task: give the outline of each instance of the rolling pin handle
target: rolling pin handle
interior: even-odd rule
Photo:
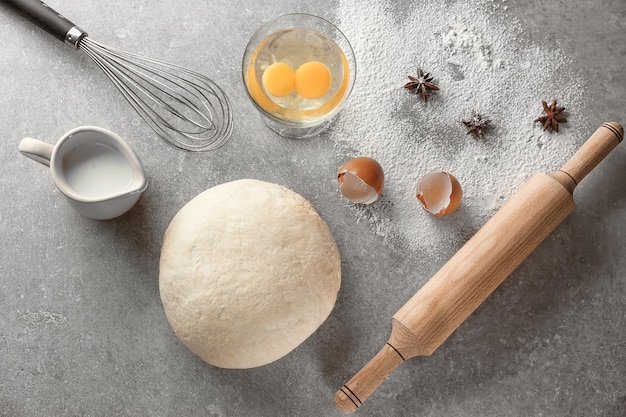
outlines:
[[[361,405],[378,387],[405,359],[396,348],[388,342],[359,372],[336,392],[334,399],[334,406],[344,413],[351,413],[357,410]]]
[[[553,176],[562,177],[569,176],[574,185],[580,184],[584,177],[604,159],[623,139],[624,133],[623,128],[620,124],[613,122],[607,122],[602,124],[574,155],[570,160],[565,163]]]

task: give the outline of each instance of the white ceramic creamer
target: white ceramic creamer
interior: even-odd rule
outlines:
[[[137,156],[126,142],[113,132],[97,127],[85,126],[76,128],[66,134],[54,145],[30,138],[23,139],[19,145],[19,151],[26,156],[49,167],[55,185],[67,198],[70,204],[79,212],[85,216],[94,219],[111,219],[128,211],[137,201],[142,193],[148,186],[143,166]]]

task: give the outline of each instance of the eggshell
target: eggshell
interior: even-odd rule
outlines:
[[[446,172],[436,172],[428,174],[421,178],[417,185],[416,196],[426,211],[431,214],[438,217],[450,214],[456,210],[460,204],[462,197],[462,189],[459,182],[453,175]]]
[[[382,168],[378,162],[371,158],[365,157],[358,157],[348,161],[341,166],[338,171],[338,180],[340,189],[343,195],[349,200],[355,203],[366,204],[370,204],[377,200],[382,191],[384,183],[384,173]]]

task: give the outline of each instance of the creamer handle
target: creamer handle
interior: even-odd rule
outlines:
[[[39,140],[31,138],[24,138],[20,143],[18,148],[20,153],[29,158],[46,166],[50,167],[50,162],[54,148],[54,146],[48,143],[43,142]]]

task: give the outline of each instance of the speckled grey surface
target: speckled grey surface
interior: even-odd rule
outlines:
[[[334,175],[342,161],[333,140],[326,136],[307,141],[284,140],[266,129],[247,100],[240,77],[240,61],[247,40],[260,24],[285,11],[313,12],[333,21],[333,1],[188,1],[108,1],[49,1],[101,43],[172,61],[204,72],[224,87],[233,104],[235,128],[231,141],[217,152],[197,154],[179,152],[158,141],[91,62],[0,5],[0,30],[5,41],[0,51],[0,135],[3,141],[0,156],[0,416],[337,416],[332,403],[333,393],[381,347],[389,335],[391,316],[416,289],[402,278],[418,272],[423,281],[442,265],[391,250],[363,224],[355,223],[345,204],[339,204]],[[412,359],[401,366],[357,413],[362,416],[626,416],[626,147],[619,148],[577,189],[578,208],[484,304],[430,357]],[[335,311],[320,330],[288,356],[268,366],[249,370],[223,370],[205,364],[178,342],[168,325],[158,296],[158,259],[163,232],[178,209],[199,192],[214,185],[246,176],[283,184],[309,199],[329,224],[342,253],[343,283]],[[144,163],[150,179],[150,187],[130,213],[109,222],[91,221],[73,212],[55,188],[43,167],[18,155],[17,144],[27,135],[52,142],[75,126],[88,124],[106,127],[126,137]],[[553,38],[588,78],[590,120],[623,122],[626,111],[626,2],[619,0],[528,0],[506,3],[508,15],[520,17],[527,36],[541,43]]]

